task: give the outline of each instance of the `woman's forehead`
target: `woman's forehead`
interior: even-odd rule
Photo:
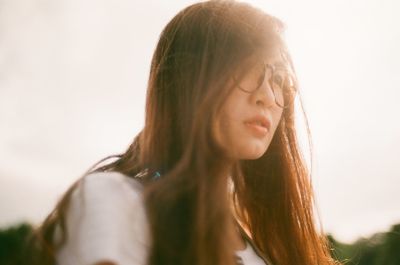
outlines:
[[[261,58],[263,58],[264,62],[272,65],[281,66],[287,66],[288,63],[281,49],[279,48],[275,48],[277,49],[270,50],[263,54]]]
[[[282,43],[275,42],[271,41],[272,42],[253,46],[248,49],[249,55],[248,59],[253,60],[259,60],[261,59],[265,61],[270,61],[283,60],[285,49],[285,48]]]

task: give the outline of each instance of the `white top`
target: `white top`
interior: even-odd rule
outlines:
[[[238,262],[238,265],[244,264],[245,265],[266,265],[264,261],[256,254],[252,246],[246,241],[246,248],[243,250],[236,251],[236,255],[241,258],[242,262],[243,263]]]
[[[120,265],[145,265],[151,243],[150,240],[148,224],[141,194],[142,186],[135,180],[115,172],[92,173],[85,177],[72,194],[69,208],[66,215],[67,241],[56,254],[57,265],[90,265],[102,261],[110,261]],[[261,258],[257,256],[250,244],[246,242],[247,248],[235,253],[240,257],[245,265],[265,265]]]

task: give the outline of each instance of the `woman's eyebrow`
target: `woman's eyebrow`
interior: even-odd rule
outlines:
[[[287,66],[287,64],[282,61],[278,61],[271,64],[278,68],[286,68]]]

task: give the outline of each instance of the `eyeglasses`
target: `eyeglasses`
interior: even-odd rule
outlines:
[[[238,83],[238,88],[243,91],[248,93],[252,93],[256,91],[261,87],[265,80],[267,80],[271,88],[274,95],[275,102],[278,106],[282,108],[286,108],[291,105],[294,99],[296,92],[295,79],[293,75],[288,69],[282,66],[277,66],[265,63],[256,63],[249,72],[245,74],[243,78],[241,78],[239,82],[237,78],[234,78],[236,83]]]

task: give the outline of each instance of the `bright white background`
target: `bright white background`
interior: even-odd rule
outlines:
[[[123,151],[143,125],[145,91],[151,57],[162,28],[180,10],[194,1],[27,0],[0,0],[0,228],[23,221],[38,223],[49,212],[66,188],[92,164],[105,156]],[[324,228],[340,240],[350,242],[361,236],[368,236],[375,232],[387,230],[392,224],[400,222],[400,155],[399,88],[400,80],[400,35],[399,2],[395,0],[277,1],[247,1],[282,19],[287,26],[286,37],[300,79],[303,98],[313,137],[314,155],[313,179],[318,206]]]

